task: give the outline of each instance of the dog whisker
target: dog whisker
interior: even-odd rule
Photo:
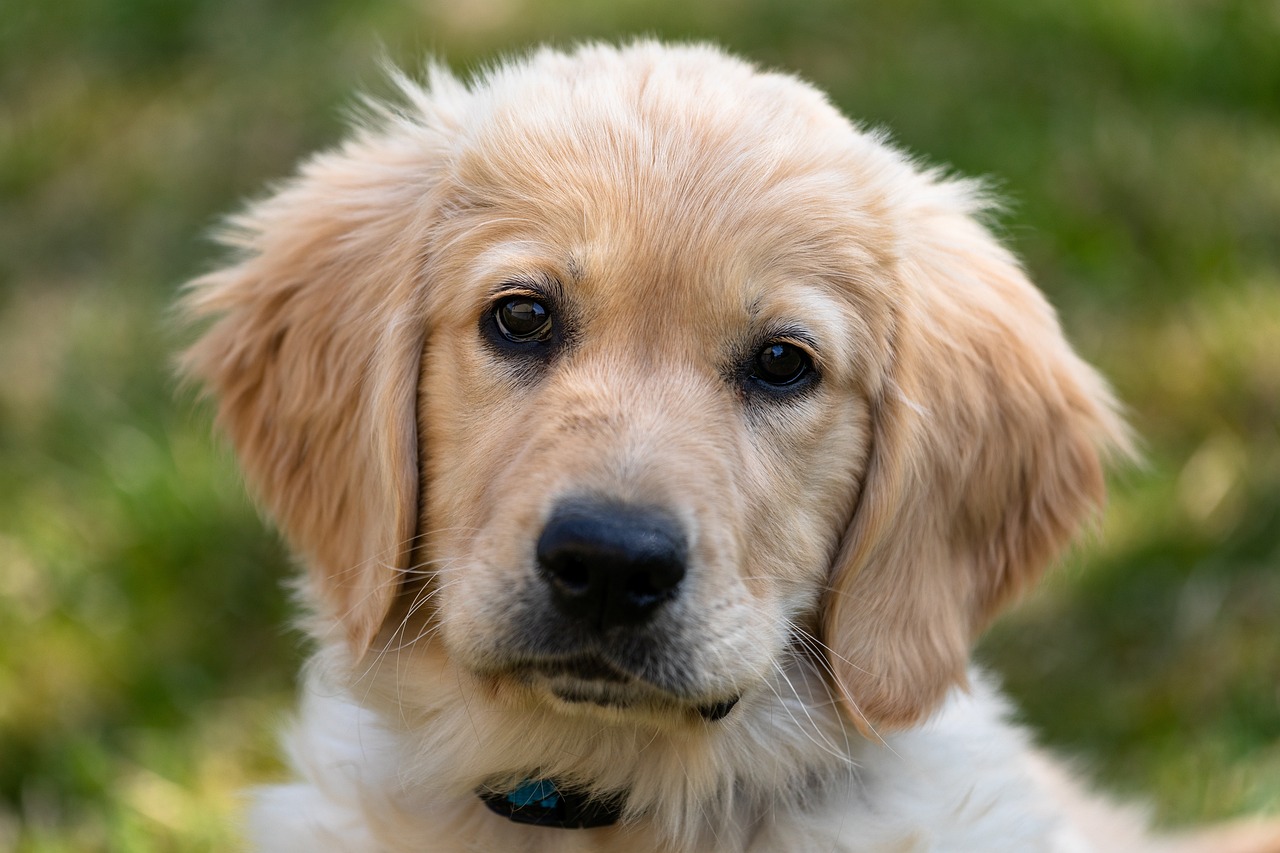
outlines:
[[[828,645],[801,626],[793,623],[790,627],[792,636],[810,650],[812,654],[807,656],[811,665],[821,666],[824,676],[822,682],[831,702],[838,706],[847,705],[862,721],[868,731],[881,743],[893,751],[883,736],[878,732],[870,719],[865,714],[852,696],[845,696],[843,700],[831,693],[830,683],[839,683],[839,678],[830,665],[828,655],[836,657],[852,666],[851,662],[834,652]]]
[[[843,762],[852,762],[848,755],[839,751],[834,745],[820,742],[795,715],[791,709],[790,704],[781,694],[771,679],[765,679],[764,683],[773,694],[778,701],[778,707],[785,712],[801,734],[822,752],[838,759]]]
[[[361,674],[354,679],[357,684],[371,676],[389,654],[400,651],[414,645],[427,637],[432,629],[426,629],[412,640],[393,645],[396,638],[402,636],[415,613],[437,594],[450,586],[452,582],[440,583],[418,590],[407,611],[391,635],[387,644],[377,652]]]

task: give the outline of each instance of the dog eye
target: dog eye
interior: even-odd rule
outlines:
[[[751,376],[772,386],[789,386],[799,382],[811,373],[813,369],[812,361],[806,352],[793,344],[781,341],[775,341],[767,344],[757,353],[751,367]]]
[[[505,299],[496,305],[493,316],[499,331],[507,340],[518,343],[541,342],[550,339],[553,324],[548,308],[539,300],[526,296],[516,296]]]

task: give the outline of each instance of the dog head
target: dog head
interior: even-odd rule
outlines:
[[[833,689],[863,730],[913,724],[964,678],[969,646],[1002,605],[1032,583],[1104,497],[1100,455],[1126,442],[1106,386],[1067,346],[1051,308],[977,218],[974,188],[921,170],[875,135],[856,130],[814,90],[791,77],[758,72],[709,48],[625,47],[585,47],[570,55],[545,51],[495,69],[468,87],[437,71],[427,89],[404,81],[405,104],[384,110],[340,149],[311,160],[291,183],[232,223],[239,260],[195,282],[187,301],[194,315],[215,317],[184,363],[213,393],[251,485],[305,561],[324,624],[339,626],[353,664],[411,646],[428,647],[503,705],[670,723],[719,717],[768,678],[788,647],[818,657]]]

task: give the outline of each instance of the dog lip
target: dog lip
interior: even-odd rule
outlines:
[[[634,704],[635,700],[630,697],[616,695],[609,690],[595,695],[590,691],[580,687],[570,686],[553,686],[550,691],[560,700],[572,704],[592,704],[603,707],[627,708]]]
[[[734,697],[721,701],[700,706],[697,709],[699,715],[709,722],[717,722],[725,718],[733,709],[741,698],[739,695]]]
[[[594,654],[584,654],[536,661],[526,664],[527,669],[549,677],[570,677],[576,680],[621,683],[635,682],[637,678],[609,660]]]
[[[626,708],[655,702],[672,710],[680,706],[693,710],[704,720],[711,723],[719,722],[729,715],[741,699],[741,694],[695,706],[692,701],[668,694],[664,698],[652,692],[653,686],[643,679],[628,673],[607,659],[594,654],[586,654],[529,662],[522,669],[531,674],[547,679],[547,687],[561,702],[591,704],[603,707]]]

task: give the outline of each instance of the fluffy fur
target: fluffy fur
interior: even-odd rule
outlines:
[[[1026,744],[989,681],[966,664],[971,644],[1000,608],[1030,585],[1103,501],[1103,458],[1129,447],[1107,387],[1067,346],[1051,308],[982,223],[976,186],[922,170],[876,135],[855,129],[816,90],[789,76],[761,72],[708,47],[640,44],[537,52],[462,83],[437,68],[425,87],[401,78],[402,103],[380,106],[341,148],[308,161],[293,180],[234,220],[224,241],[240,251],[235,261],[193,283],[185,307],[211,323],[185,357],[185,370],[211,390],[251,486],[303,560],[317,651],[289,749],[299,781],[257,793],[250,830],[262,850],[441,851],[1058,851],[1147,849],[1138,820],[1088,798]],[[583,495],[665,509],[689,537],[689,574],[653,626],[629,638],[647,655],[623,687],[528,668],[558,626],[535,564],[534,542],[558,504]],[[489,813],[474,793],[535,773],[627,799],[621,824],[591,831],[522,827]],[[491,341],[494,305],[515,293],[553,308],[555,351]],[[802,347],[815,370],[804,389],[773,393],[749,376],[752,354],[777,339]],[[740,696],[727,718],[711,723],[696,708]]]

